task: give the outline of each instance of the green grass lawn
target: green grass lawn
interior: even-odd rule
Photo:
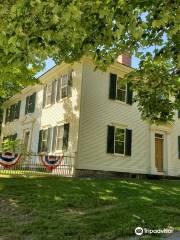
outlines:
[[[134,236],[134,229],[138,226],[154,229],[164,228],[171,226],[180,231],[180,181],[172,181],[162,180],[158,181],[140,180],[108,180],[70,179],[57,177],[43,178],[17,178],[0,178],[0,240],[70,240],[74,239],[81,240],[110,240],[121,239],[122,236]],[[158,239],[157,236],[152,239]]]

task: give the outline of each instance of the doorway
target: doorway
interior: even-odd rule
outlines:
[[[165,135],[161,134],[156,133],[155,136],[155,165],[157,169],[158,172],[163,172],[163,167],[164,151],[164,136]]]

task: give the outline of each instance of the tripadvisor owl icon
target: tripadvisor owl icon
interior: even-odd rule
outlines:
[[[139,227],[136,227],[135,230],[135,234],[139,236],[143,234],[143,228]]]

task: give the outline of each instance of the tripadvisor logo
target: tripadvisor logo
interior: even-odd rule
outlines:
[[[139,236],[141,236],[143,234],[169,234],[173,232],[173,228],[169,228],[165,229],[166,228],[162,229],[150,229],[144,228],[144,229],[141,227],[136,227],[135,230],[135,234]]]

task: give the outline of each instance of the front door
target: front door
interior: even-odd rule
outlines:
[[[161,134],[156,133],[155,136],[155,165],[157,169],[158,172],[163,172],[163,163],[164,153],[163,155],[164,149],[164,136]]]

